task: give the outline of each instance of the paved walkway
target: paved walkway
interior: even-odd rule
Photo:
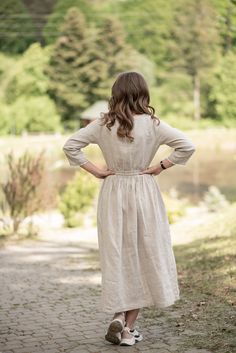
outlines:
[[[55,237],[48,239],[42,237],[39,241],[25,241],[20,244],[8,245],[0,250],[0,281],[1,285],[0,308],[0,353],[57,353],[61,352],[78,353],[126,352],[169,353],[175,352],[188,353],[210,353],[205,350],[188,349],[184,351],[179,348],[183,335],[188,335],[187,331],[175,335],[171,333],[165,317],[157,309],[145,308],[141,309],[137,322],[137,327],[143,334],[144,340],[131,347],[124,347],[113,345],[103,339],[111,317],[99,310],[99,300],[101,291],[100,280],[100,273],[97,250],[87,246],[82,246],[79,242],[59,239]]]

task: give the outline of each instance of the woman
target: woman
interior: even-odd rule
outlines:
[[[195,146],[189,138],[182,132],[155,116],[155,109],[149,105],[150,101],[148,86],[143,76],[136,72],[122,72],[116,79],[113,85],[107,113],[101,113],[100,117],[73,134],[64,144],[63,149],[71,165],[78,165],[98,178],[104,179],[100,189],[97,208],[97,225],[99,250],[102,278],[102,310],[114,314],[105,336],[106,340],[115,344],[126,345],[133,345],[143,337],[134,327],[140,308],[154,305],[159,308],[169,306],[179,299],[179,292],[176,265],[171,242],[171,238],[166,209],[155,177],[176,164],[185,165],[195,150]],[[104,171],[89,161],[80,149],[91,143],[98,144],[101,150],[108,168]],[[166,144],[174,149],[169,156],[153,167],[148,167],[161,144]]]

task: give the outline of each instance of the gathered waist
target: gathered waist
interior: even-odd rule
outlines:
[[[136,175],[144,175],[146,174],[141,174],[139,173],[143,171],[140,169],[137,170],[119,170],[117,171],[113,170],[116,176],[117,175],[131,176]]]

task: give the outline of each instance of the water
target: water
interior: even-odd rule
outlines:
[[[172,188],[176,188],[180,196],[186,197],[192,202],[196,204],[202,199],[204,193],[210,185],[216,185],[229,201],[236,201],[236,129],[211,129],[203,131],[194,130],[187,134],[193,141],[196,146],[196,150],[186,165],[176,165],[161,172],[156,178],[160,186],[161,191],[167,192]],[[15,138],[11,141],[12,138],[1,139],[1,146],[4,153],[12,146],[17,153],[28,147],[32,151],[39,152],[40,146],[44,146],[47,152],[48,164],[45,175],[42,191],[46,208],[56,207],[58,193],[62,191],[73,176],[75,172],[82,169],[74,167],[70,167],[61,149],[66,137],[62,136],[28,136],[26,140],[22,138]],[[95,145],[90,145],[84,149],[84,153],[93,163],[105,168],[106,166],[99,147]],[[172,149],[167,146],[161,146],[151,164],[154,165],[169,155]],[[2,161],[0,165],[1,177],[2,181],[6,172],[6,164]]]
[[[220,191],[224,194],[229,201],[236,201],[236,133],[232,134],[228,134],[228,139],[218,138],[212,134],[206,133],[206,137],[197,143],[194,139],[197,148],[195,152],[189,160],[186,165],[176,165],[161,172],[156,178],[160,186],[161,191],[167,192],[172,188],[176,188],[180,196],[188,198],[192,202],[196,204],[200,201],[210,185],[214,185],[218,187]],[[171,150],[168,146],[161,146],[151,164],[152,165],[158,164],[160,160],[168,156]],[[75,171],[68,167],[57,172],[57,178],[67,182],[73,175]],[[98,147],[94,146],[97,151],[93,157],[96,155],[97,163],[100,165],[104,162]],[[94,161],[95,158],[90,159]]]

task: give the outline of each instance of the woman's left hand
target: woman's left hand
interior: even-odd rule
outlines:
[[[157,165],[158,166],[149,167],[146,169],[140,172],[140,174],[148,174],[157,175],[161,173],[163,169],[162,170],[161,166]]]

